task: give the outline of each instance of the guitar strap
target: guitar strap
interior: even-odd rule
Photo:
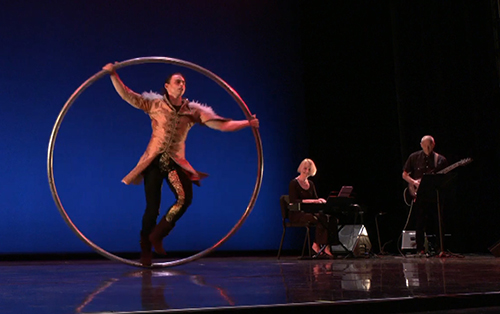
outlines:
[[[434,166],[436,169],[438,164],[438,160],[439,154],[438,153],[434,152],[435,156],[434,157]]]

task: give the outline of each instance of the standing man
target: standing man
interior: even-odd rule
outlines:
[[[436,198],[416,198],[420,182],[424,174],[435,173],[447,167],[448,163],[445,157],[435,152],[434,153],[435,142],[433,136],[427,135],[422,138],[420,143],[422,150],[412,153],[408,158],[403,169],[402,177],[408,184],[408,189],[410,193],[415,199],[414,204],[415,208],[416,228],[416,238],[417,252],[424,255],[424,232],[427,230],[428,234],[437,222]]]
[[[206,106],[188,100],[182,97],[186,88],[186,81],[182,74],[174,73],[167,78],[164,85],[164,95],[149,93],[137,94],[124,85],[115,71],[113,64],[109,63],[102,68],[109,73],[114,87],[119,95],[132,106],[143,111],[150,116],[152,128],[152,135],[146,150],[135,167],[121,182],[128,184],[139,184],[144,180],[146,207],[142,220],[141,241],[141,263],[145,266],[150,266],[152,258],[152,246],[158,254],[166,254],[162,244],[163,238],[169,234],[191,203],[193,195],[192,183],[199,185],[199,181],[209,175],[195,170],[185,158],[185,142],[190,128],[197,123],[221,131],[237,131],[247,127],[259,127],[259,122],[254,115],[252,120],[232,120],[223,118],[215,114],[211,107]],[[166,180],[175,197],[176,201],[162,218],[156,223],[159,212],[163,180]]]

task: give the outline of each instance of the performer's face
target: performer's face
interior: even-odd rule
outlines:
[[[185,90],[185,80],[181,75],[177,74],[176,74],[171,77],[171,78],[169,83],[165,83],[165,88],[170,96],[176,98],[180,97],[184,94]]]
[[[301,173],[302,174],[306,176],[309,176],[310,174],[311,169],[311,165],[310,164],[306,162],[303,166],[301,170],[302,170]]]
[[[428,155],[432,152],[434,147],[434,143],[433,141],[429,139],[426,139],[421,142],[421,146],[425,154]]]

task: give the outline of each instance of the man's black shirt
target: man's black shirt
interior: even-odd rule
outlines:
[[[429,173],[436,173],[448,166],[448,163],[445,157],[437,153],[433,152],[428,156],[422,150],[413,153],[409,156],[404,166],[403,170],[409,174],[413,179],[420,179],[424,174]]]

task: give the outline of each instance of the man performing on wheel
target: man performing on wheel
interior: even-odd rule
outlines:
[[[183,98],[186,86],[185,78],[179,73],[174,73],[167,78],[164,85],[164,95],[149,93],[137,94],[124,85],[114,69],[114,65],[110,63],[102,68],[110,74],[113,85],[117,92],[123,99],[136,108],[144,111],[151,119],[152,135],[146,150],[135,167],[122,181],[126,184],[139,184],[144,181],[146,208],[142,219],[141,240],[141,263],[145,266],[150,266],[152,259],[152,246],[158,254],[166,254],[161,241],[174,228],[175,224],[184,213],[191,203],[193,194],[192,183],[199,185],[199,181],[208,175],[195,170],[185,158],[185,142],[190,128],[197,123],[221,131],[237,131],[249,126],[258,128],[259,124],[258,120],[254,115],[252,120],[231,120],[220,117],[209,107]],[[161,190],[164,178],[175,196],[176,201],[157,224],[157,218],[160,212]]]

